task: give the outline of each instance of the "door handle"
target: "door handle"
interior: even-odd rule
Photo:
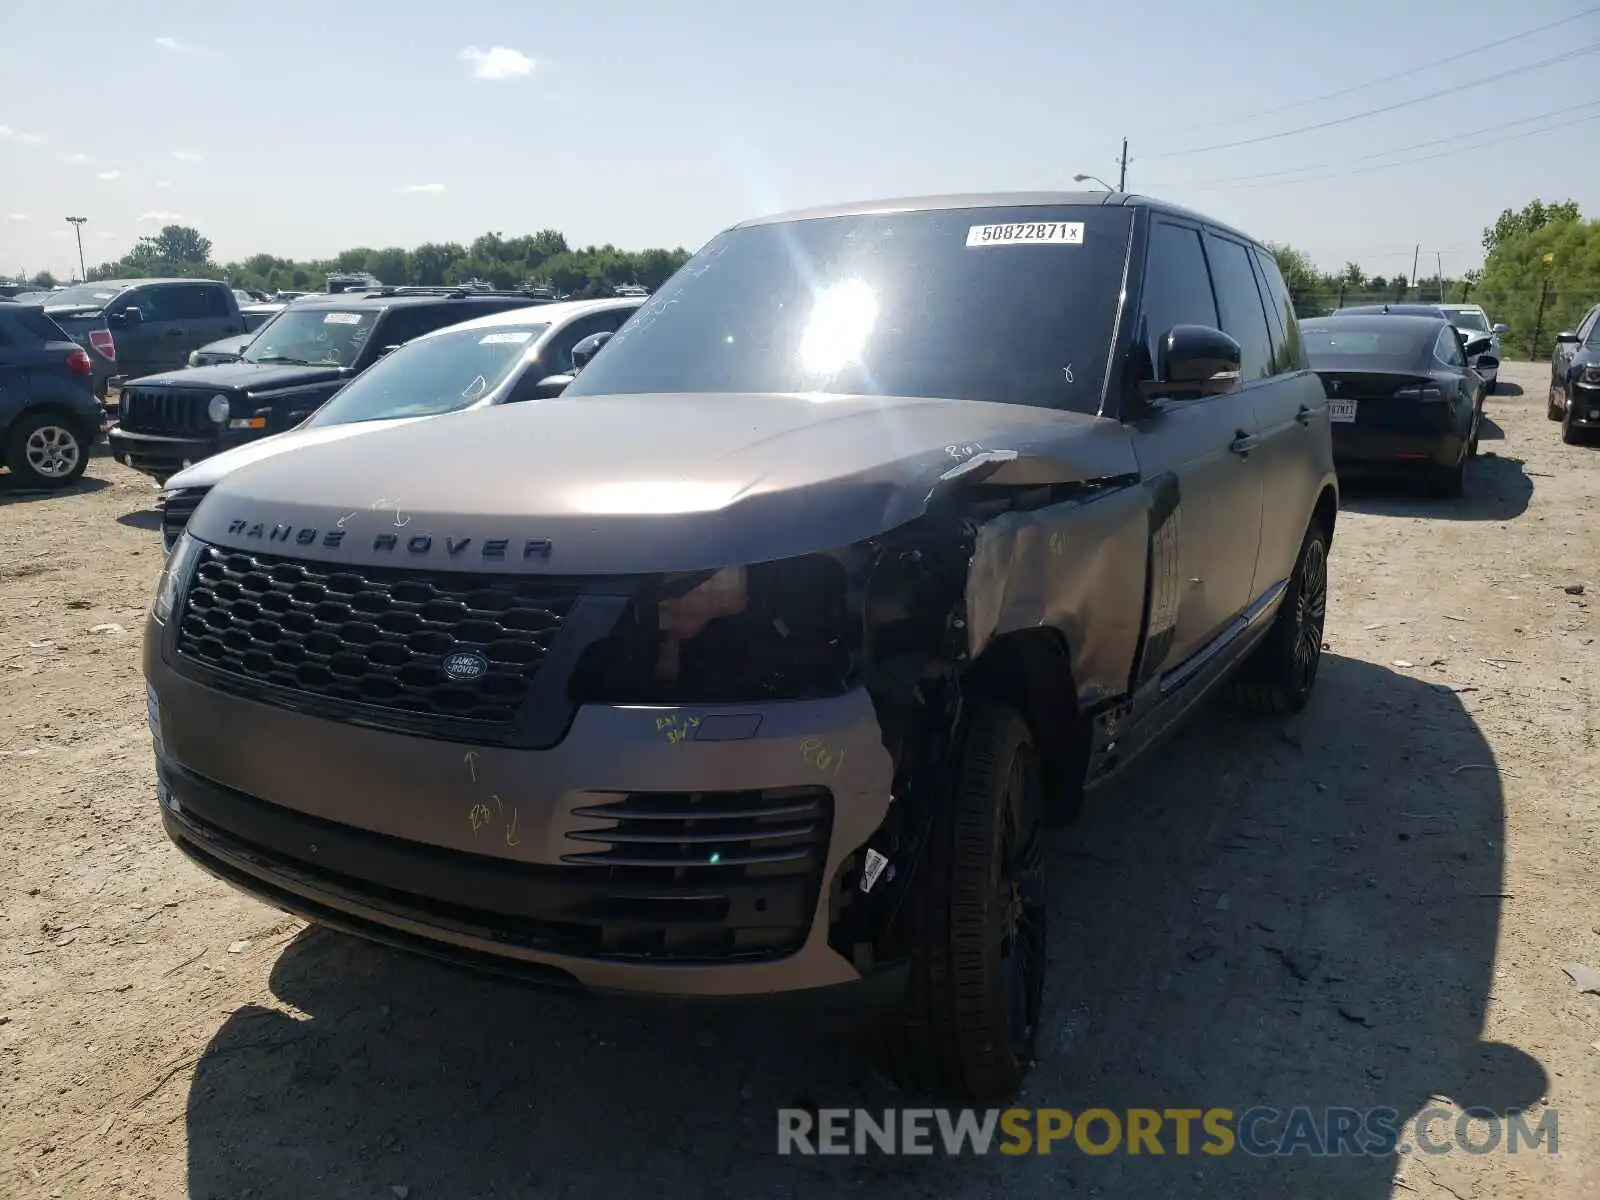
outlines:
[[[1240,430],[1229,446],[1230,451],[1242,457],[1247,457],[1250,451],[1256,447],[1258,440],[1256,436]]]
[[[1314,414],[1312,409],[1302,404],[1298,409],[1295,418],[1297,422],[1303,426],[1309,426]]]

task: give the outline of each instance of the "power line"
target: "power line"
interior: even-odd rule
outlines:
[[[1600,12],[1600,5],[1552,22],[1500,38],[1492,42],[1364,83],[1352,85],[1332,92],[1267,109],[1188,127],[1196,130],[1255,119],[1284,112],[1333,99],[1416,75],[1487,51],[1499,49],[1508,43],[1521,40]]]
[[[1593,53],[1600,49],[1600,42],[1503,72],[1485,76],[1420,96],[1361,112],[1289,130],[1186,150],[1145,155],[1146,160],[1187,156],[1252,145],[1350,123],[1492,83],[1520,73]]]
[[[1397,162],[1380,164],[1327,174],[1307,176],[1302,178],[1258,184],[1253,186],[1286,186],[1311,182],[1319,182],[1398,168],[1458,156],[1461,152],[1460,147],[1433,154],[1414,157]],[[1479,147],[1492,146],[1594,121],[1600,120],[1600,113],[1558,123],[1534,130],[1477,143]],[[1215,185],[1186,185],[1203,190]]]
[[[1454,142],[1591,108],[1600,105],[1600,99],[1462,133],[1363,155],[1337,163],[1317,164],[1268,172],[1189,183],[1173,182],[1162,186],[1176,187],[1189,186],[1208,186],[1259,181],[1300,174],[1304,172],[1340,169],[1350,163],[1364,162]]]

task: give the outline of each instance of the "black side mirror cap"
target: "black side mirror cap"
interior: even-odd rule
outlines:
[[[613,332],[607,331],[593,334],[581,340],[573,346],[571,353],[574,374],[582,370],[613,336]]]
[[[1141,384],[1141,391],[1146,399],[1191,399],[1224,394],[1237,390],[1242,382],[1242,351],[1239,343],[1221,330],[1200,325],[1179,325],[1166,330],[1158,340],[1156,348],[1155,380]]]
[[[574,377],[571,373],[540,377],[533,380],[526,378],[518,384],[503,402],[508,404],[541,399],[550,399],[559,396],[571,383]]]
[[[1480,372],[1488,370],[1491,371],[1497,369],[1499,365],[1499,360],[1491,355],[1485,354],[1480,356],[1474,368]]]
[[[107,315],[107,326],[118,328],[124,328],[136,326],[143,322],[143,312],[138,306],[127,306],[121,313]]]

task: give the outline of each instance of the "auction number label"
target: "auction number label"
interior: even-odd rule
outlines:
[[[1037,244],[1082,245],[1084,226],[1081,222],[1047,222],[1040,222],[969,226],[965,245],[969,248],[996,245]]]

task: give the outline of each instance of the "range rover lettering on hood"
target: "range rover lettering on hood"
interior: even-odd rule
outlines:
[[[386,532],[371,536],[370,551],[375,554],[391,554],[415,557],[434,555],[451,561],[474,556],[493,561],[503,561],[513,556],[529,559],[550,557],[553,547],[548,538],[473,537],[453,534],[413,533],[396,534]],[[349,531],[339,527],[325,529],[234,517],[227,522],[227,533],[234,537],[284,545],[310,546],[317,545],[330,549],[344,549]]]

